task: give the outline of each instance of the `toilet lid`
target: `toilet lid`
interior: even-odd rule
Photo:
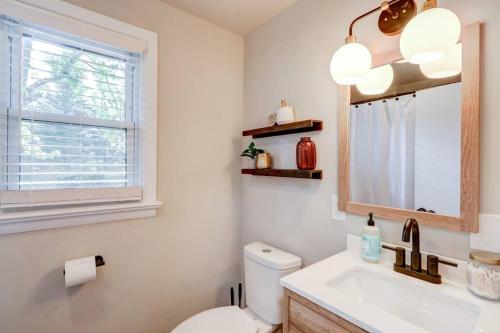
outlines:
[[[228,306],[211,309],[197,314],[183,322],[172,331],[171,333],[243,333],[256,333],[258,329],[257,323],[253,320],[242,310],[236,306]]]

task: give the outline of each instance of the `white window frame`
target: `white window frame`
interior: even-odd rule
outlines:
[[[80,31],[85,31],[85,36],[95,37],[102,42],[106,42],[105,37],[102,33],[103,29],[124,36],[123,43],[130,43],[131,39],[135,47],[144,49],[143,78],[143,110],[142,123],[140,127],[142,144],[142,171],[143,175],[142,198],[141,202],[77,206],[62,208],[39,209],[26,211],[0,212],[0,234],[6,234],[96,223],[156,216],[157,209],[163,204],[156,199],[157,151],[157,70],[158,37],[156,33],[126,23],[59,0],[0,0],[0,8],[7,9],[9,16],[31,15],[38,21],[33,23],[53,22],[53,18],[57,17],[58,21],[67,21],[72,31],[67,31],[61,26],[59,30],[76,34]],[[121,43],[121,39],[114,36],[113,43]]]

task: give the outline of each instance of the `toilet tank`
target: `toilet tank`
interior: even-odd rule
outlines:
[[[246,302],[249,308],[258,316],[269,324],[276,325],[282,323],[282,307],[283,289],[280,284],[280,278],[300,269],[301,265],[301,258],[260,242],[255,242],[245,246],[244,251],[244,264],[245,280]]]

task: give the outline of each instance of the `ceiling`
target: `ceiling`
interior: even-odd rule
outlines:
[[[299,0],[161,0],[173,6],[241,35],[246,36],[275,16],[279,14]]]

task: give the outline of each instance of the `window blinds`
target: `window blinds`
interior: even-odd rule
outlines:
[[[141,147],[140,133],[141,127],[141,75],[142,54],[118,49],[71,35],[26,23],[0,14],[0,170],[1,174],[0,209],[98,202],[140,200],[142,196]]]

